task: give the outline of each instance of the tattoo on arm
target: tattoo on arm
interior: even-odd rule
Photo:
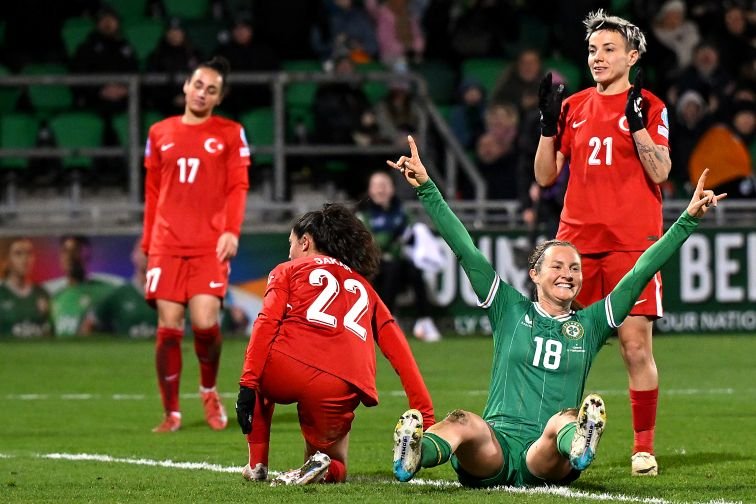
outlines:
[[[658,177],[660,175],[660,171],[655,159],[661,163],[665,162],[662,155],[658,151],[655,144],[651,146],[639,143],[637,144],[637,149],[643,165],[654,173],[654,175]]]

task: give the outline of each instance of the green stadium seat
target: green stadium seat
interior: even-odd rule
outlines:
[[[5,114],[0,117],[0,147],[5,148],[35,148],[39,126],[37,118],[30,114]],[[4,169],[23,169],[28,166],[29,158],[13,157],[11,158],[0,158],[0,166]]]
[[[183,19],[200,19],[206,16],[209,10],[209,0],[163,0],[163,4],[167,16],[171,17],[175,17]]]
[[[241,115],[240,121],[245,129],[251,147],[260,146],[272,146],[275,139],[275,118],[273,110],[268,108],[252,110]],[[266,164],[273,164],[273,154],[256,154],[254,157],[255,163],[259,165]]]
[[[118,14],[122,22],[123,23],[127,23],[144,20],[147,16],[147,6],[148,0],[121,0],[119,1],[111,2],[111,6]]]
[[[61,33],[67,55],[71,58],[74,56],[80,44],[85,41],[90,32],[95,28],[95,24],[91,19],[85,18],[77,18],[70,18],[64,22]]]
[[[436,104],[443,104],[452,103],[455,99],[457,76],[455,70],[450,65],[443,61],[437,60],[435,61],[428,61],[412,66],[411,71],[417,73],[425,79],[430,97]]]
[[[481,83],[484,87],[489,95],[493,90],[498,80],[502,74],[510,65],[510,61],[504,59],[490,58],[476,58],[467,60],[462,63],[462,80],[473,79]]]
[[[218,46],[218,34],[227,27],[222,23],[214,20],[188,20],[183,25],[192,44],[201,54],[204,57],[212,55]]]
[[[68,148],[101,147],[103,142],[104,122],[102,118],[96,114],[85,112],[71,112],[61,114],[50,120],[49,125],[53,133],[58,147]],[[91,168],[93,164],[93,158],[81,156],[70,156],[62,159],[63,168]]]
[[[73,93],[71,87],[66,85],[47,85],[39,84],[28,86],[27,92],[30,103],[38,116],[41,118],[47,118],[61,111],[70,110],[73,105]],[[28,64],[21,70],[21,74],[26,75],[65,75],[69,73],[68,69],[64,65],[56,64]]]
[[[570,93],[573,93],[581,89],[584,71],[573,63],[565,59],[551,57],[553,58],[547,58],[543,63],[543,67],[545,71],[553,70],[561,74],[566,80],[567,87]]]
[[[164,32],[164,26],[160,21],[149,19],[132,22],[125,24],[124,30],[124,34],[134,49],[140,68],[144,68],[148,57],[153,52]]]
[[[0,114],[10,113],[15,110],[18,99],[21,93],[21,87],[4,87],[0,87]],[[5,66],[4,66],[0,65],[0,77],[12,74]]]
[[[363,85],[363,91],[370,102],[374,104],[384,98],[388,91],[388,81],[365,81]],[[355,69],[358,74],[365,74],[371,72],[386,72],[387,68],[380,62],[368,62],[370,63],[356,64]]]
[[[322,72],[323,70],[322,64],[318,60],[305,59],[301,60],[286,60],[282,62],[281,66],[284,71],[291,72]]]

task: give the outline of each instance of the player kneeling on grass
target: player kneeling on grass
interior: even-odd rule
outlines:
[[[367,279],[377,271],[380,255],[371,233],[349,209],[339,204],[325,204],[321,210],[308,212],[295,222],[290,235],[290,261],[280,264],[270,273],[261,311],[255,322],[247,350],[236,408],[238,421],[249,445],[249,463],[242,472],[247,480],[265,480],[267,476],[269,436],[274,404],[296,403],[301,430],[305,439],[305,465],[278,476],[272,484],[306,484],[322,481],[341,482],[345,481],[350,428],[358,404],[377,405],[375,346],[376,342],[399,376],[411,407],[416,409],[427,428],[435,422],[431,399],[405,337],[398,325]]]
[[[434,467],[450,460],[462,484],[471,487],[488,487],[502,485],[527,486],[546,484],[567,484],[575,480],[594,460],[598,443],[606,424],[606,414],[602,398],[594,393],[581,400],[591,363],[606,340],[625,319],[645,285],[670,258],[696,228],[701,217],[724,196],[703,189],[707,173],[702,174],[689,206],[667,233],[647,250],[607,297],[579,311],[573,310],[573,302],[582,286],[581,256],[570,242],[553,240],[542,243],[531,253],[529,275],[535,285],[536,301],[532,301],[501,280],[491,265],[477,248],[463,225],[450,209],[423,166],[414,141],[409,137],[411,156],[387,163],[402,172],[407,182],[415,188],[422,203],[440,233],[458,258],[491,322],[493,331],[494,357],[488,402],[482,416],[458,409],[423,433],[419,413],[410,409],[401,416],[395,429],[393,472],[398,481],[408,481],[423,467]]]

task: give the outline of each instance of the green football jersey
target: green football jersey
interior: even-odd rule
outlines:
[[[27,294],[20,294],[6,285],[0,284],[0,337],[12,336],[18,338],[37,338],[51,335],[50,308],[50,299],[48,294],[42,287],[34,285]]]
[[[489,395],[482,418],[499,423],[512,434],[531,437],[540,435],[550,417],[562,409],[578,407],[582,398],[587,377],[594,358],[607,339],[626,317],[646,284],[673,254],[697,226],[698,220],[684,213],[667,233],[643,254],[634,268],[628,272],[608,296],[584,309],[552,318],[540,306],[500,279],[490,263],[476,247],[468,232],[448,206],[433,182],[429,181],[416,189],[420,200],[440,233],[457,257],[491,323],[494,350]]]
[[[96,307],[115,287],[111,284],[95,279],[89,279],[81,283],[65,287],[54,295],[52,299],[52,319],[56,337],[72,337],[78,334],[82,322],[88,312]]]
[[[147,303],[141,290],[133,281],[115,288],[100,304],[94,307],[93,311],[97,329],[120,336],[138,339],[151,338],[155,337],[157,325],[157,311]]]

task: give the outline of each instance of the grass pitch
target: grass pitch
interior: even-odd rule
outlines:
[[[657,429],[657,452],[661,473],[656,479],[630,478],[629,467],[632,433],[625,372],[614,339],[600,354],[591,373],[587,390],[603,393],[607,404],[608,422],[596,462],[568,491],[468,490],[455,486],[456,477],[449,464],[419,473],[423,484],[398,484],[391,480],[392,430],[397,417],[408,407],[398,379],[383,356],[379,356],[379,407],[358,409],[351,436],[348,484],[279,488],[244,482],[238,472],[246,460],[246,442],[231,417],[228,430],[214,433],[205,425],[197,392],[198,370],[191,343],[185,343],[182,383],[183,429],[177,433],[158,435],[149,431],[162,417],[154,370],[153,343],[104,339],[44,342],[0,341],[0,398],[2,402],[0,441],[0,502],[345,502],[518,502],[526,499],[532,503],[605,501],[673,503],[684,502],[756,502],[756,376],[753,363],[756,352],[756,338],[743,336],[668,336],[655,339],[655,354],[662,381]],[[485,403],[491,354],[490,339],[483,337],[450,337],[437,344],[411,343],[434,400],[438,419],[455,407],[481,412]],[[303,445],[294,406],[277,406],[271,444],[271,471],[284,470],[301,465]],[[219,387],[231,416],[246,341],[230,340],[224,346]]]

